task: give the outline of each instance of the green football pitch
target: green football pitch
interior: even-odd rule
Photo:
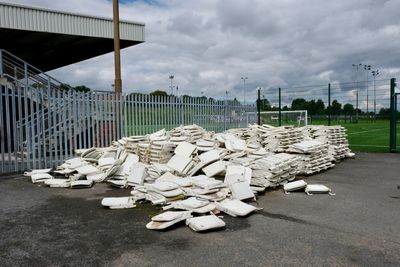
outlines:
[[[331,125],[341,125],[347,129],[348,138],[350,147],[353,151],[368,152],[389,152],[389,138],[390,120],[361,121],[361,120],[357,123],[346,123],[343,121],[332,121]],[[398,134],[397,139],[398,150],[400,143],[400,123],[398,123],[397,130]],[[327,121],[325,120],[323,121],[313,121],[312,125],[313,124],[327,125]]]
[[[342,121],[332,120],[331,125],[340,125],[346,127],[349,142],[351,150],[358,152],[389,152],[389,136],[390,120],[378,119],[376,120],[361,120],[357,123],[353,123]],[[158,125],[150,125],[139,127],[137,126],[127,125],[128,135],[137,135],[150,133],[160,129],[161,128],[171,129],[179,125],[164,123],[162,126]],[[199,122],[195,122],[209,130],[217,132],[222,132],[224,127],[223,123],[209,125]],[[313,125],[327,125],[328,123],[326,119],[314,119],[312,122]],[[397,127],[397,150],[400,151],[400,121]],[[296,125],[298,122],[282,119],[283,125]],[[277,126],[277,121],[264,120],[264,123]],[[238,127],[238,125],[227,123],[227,128],[233,128]],[[194,122],[185,120],[185,124],[190,124]],[[245,127],[244,123],[243,125],[239,127]],[[128,125],[130,121],[128,118]]]
[[[346,127],[349,141],[350,147],[353,151],[374,152],[389,152],[389,131],[390,125],[389,120],[378,120],[374,122],[361,122],[352,124],[348,123],[340,124],[345,127]],[[397,138],[397,143],[400,143],[400,138]],[[400,126],[397,127],[397,132],[399,132]]]
[[[357,123],[353,123],[342,121],[337,121],[333,120],[330,125],[341,125],[347,129],[348,138],[350,147],[353,151],[364,152],[389,152],[389,138],[390,120],[379,119],[377,120],[361,120]],[[400,150],[400,122],[398,122],[397,129],[397,150]],[[313,120],[312,123],[314,125],[326,125],[328,124],[327,120],[320,119],[318,120]],[[288,121],[282,120],[283,125],[294,125],[298,122],[293,121],[293,122]],[[265,123],[277,126],[276,123],[266,122]]]

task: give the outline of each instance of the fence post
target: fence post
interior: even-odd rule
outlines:
[[[328,113],[328,124],[330,127],[331,123],[331,85],[329,82],[328,87],[328,111],[327,109]]]
[[[257,107],[257,121],[258,125],[261,125],[261,104],[260,93],[260,89],[258,89]]]
[[[281,111],[281,88],[279,88],[279,94],[278,98],[279,102],[279,120],[278,118],[279,126],[283,125],[282,124],[282,121],[281,116],[282,118],[281,114],[282,116]]]
[[[397,133],[396,129],[397,125],[396,125],[397,101],[397,95],[395,94],[396,80],[395,78],[391,78],[390,83],[390,108],[391,112],[390,123],[390,140],[389,149],[391,153],[396,152],[396,137]]]

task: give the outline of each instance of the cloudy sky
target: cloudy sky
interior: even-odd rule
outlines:
[[[256,98],[256,87],[273,88],[280,86],[289,86],[353,81],[355,76],[352,63],[370,64],[381,71],[381,78],[399,77],[400,71],[400,0],[340,0],[332,1],[310,0],[164,0],[134,1],[120,0],[120,19],[144,22],[146,26],[146,43],[122,50],[123,90],[147,92],[157,89],[168,90],[170,73],[175,75],[174,81],[179,87],[179,94],[205,95],[221,98],[227,90],[231,96],[243,97],[243,89],[242,76],[248,77],[246,88],[248,99]],[[113,54],[108,54],[50,72],[57,78],[73,85],[83,84],[95,89],[110,90],[113,82]],[[112,4],[110,0],[16,0],[11,2],[81,13],[108,17],[112,17]]]

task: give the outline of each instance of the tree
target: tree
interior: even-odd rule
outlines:
[[[67,91],[71,88],[72,88],[69,84],[61,83],[60,88],[66,91]]]
[[[74,87],[70,85],[65,83],[61,83],[60,87],[62,90],[69,91],[71,89],[72,89],[78,92],[90,92],[91,90],[90,88],[84,85],[81,85]]]
[[[292,101],[291,109],[294,110],[306,110],[307,108],[307,101],[305,99],[301,98],[297,98]]]
[[[205,96],[202,96],[198,99],[201,99],[202,101],[206,101],[209,99]],[[234,101],[237,101],[235,97]]]
[[[379,116],[383,118],[389,118],[391,114],[391,109],[389,108],[381,108],[379,112]]]
[[[160,90],[156,90],[152,92],[149,94],[152,96],[168,96],[168,94],[164,91]]]
[[[186,101],[192,99],[192,97],[188,95],[184,94],[183,96],[182,94],[182,99]]]
[[[261,109],[262,111],[266,111],[271,110],[271,105],[268,99],[265,98],[260,100]]]
[[[354,107],[353,105],[348,103],[349,104],[345,104],[343,107],[343,111],[345,115],[353,115],[354,111]]]
[[[208,100],[213,103],[215,103],[216,100],[214,98],[210,97],[209,96]]]
[[[350,116],[352,116],[354,112],[354,106],[351,104],[348,103],[344,105],[343,108],[344,115],[345,119],[345,122],[347,122],[347,118],[348,114]]]
[[[340,115],[342,109],[340,108],[342,108],[342,104],[337,101],[338,100],[333,100],[331,106],[331,114],[334,115]]]
[[[77,86],[73,88],[75,91],[82,92],[87,93],[85,92],[89,92],[92,90],[84,85],[80,85],[78,86]]]
[[[308,102],[307,105],[307,110],[309,115],[311,116],[316,115],[317,109],[317,105],[315,101],[316,100],[312,100]]]
[[[138,92],[133,92],[128,95],[133,96],[135,97],[136,96],[142,96],[146,95],[146,94]]]
[[[323,101],[320,99],[319,98],[316,102],[316,114],[320,115],[324,113],[325,109],[325,105]]]

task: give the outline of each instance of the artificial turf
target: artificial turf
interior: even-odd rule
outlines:
[[[389,143],[390,121],[383,119],[379,119],[375,120],[359,120],[358,123],[350,122],[346,122],[343,120],[332,120],[330,125],[341,125],[347,129],[348,138],[350,147],[353,151],[366,152],[389,152]],[[397,129],[397,150],[400,151],[400,122],[398,122]],[[312,123],[314,125],[328,125],[328,121],[323,119],[319,120],[313,120]],[[288,121],[282,120],[283,125],[292,124],[297,124],[295,123]]]

